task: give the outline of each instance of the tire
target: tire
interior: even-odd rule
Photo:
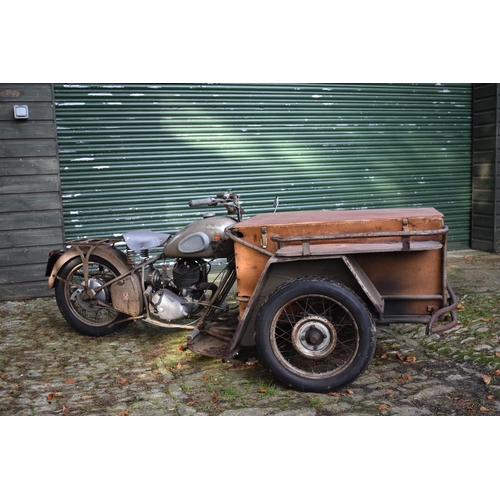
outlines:
[[[83,299],[84,284],[83,265],[80,257],[76,257],[65,264],[60,271],[59,276],[66,281],[56,280],[55,291],[56,301],[62,315],[71,326],[82,334],[94,337],[100,337],[119,332],[127,326],[126,315],[113,309],[108,288],[103,289],[97,293],[96,298],[101,302],[109,304],[110,308],[99,306]],[[89,264],[89,278],[90,288],[95,288],[102,285],[120,274],[111,263],[97,256],[91,256]]]
[[[351,383],[364,372],[374,355],[376,344],[376,330],[370,314],[365,304],[352,290],[337,282],[319,277],[308,277],[295,280],[276,289],[269,297],[260,310],[256,323],[256,344],[262,363],[284,384],[297,390],[309,392],[326,392],[342,388]]]

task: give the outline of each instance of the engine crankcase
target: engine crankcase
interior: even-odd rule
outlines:
[[[193,303],[179,296],[167,289],[160,289],[152,295],[150,303],[150,309],[151,313],[157,315],[162,319],[167,321],[176,320],[188,317],[193,306]]]

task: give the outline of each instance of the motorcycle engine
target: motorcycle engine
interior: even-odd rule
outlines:
[[[197,303],[203,299],[205,290],[210,289],[214,292],[215,285],[208,284],[206,281],[208,276],[209,268],[208,264],[204,261],[199,259],[179,259],[176,263],[173,269],[173,286],[166,288],[160,288],[155,291],[150,298],[150,312],[160,317],[161,319],[169,321],[186,318],[200,310],[201,306]]]

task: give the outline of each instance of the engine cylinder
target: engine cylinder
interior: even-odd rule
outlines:
[[[177,261],[172,271],[175,285],[180,289],[187,289],[195,286],[206,279],[206,262],[192,259],[182,259]]]

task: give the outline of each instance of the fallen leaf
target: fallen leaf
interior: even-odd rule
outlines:
[[[349,389],[346,390],[346,391],[349,395],[353,395],[354,393],[355,392]]]
[[[47,396],[47,400],[50,401],[54,398],[61,397],[61,394],[57,393],[49,393]]]
[[[9,378],[8,377],[8,375],[6,374],[0,374],[0,378],[3,379]]]
[[[330,392],[327,394],[333,396],[337,397],[341,397],[342,395],[341,393],[335,392]]]
[[[70,379],[66,381],[65,384],[73,384],[77,382],[77,381],[73,379]]]
[[[127,379],[125,378],[121,379],[118,381],[119,382],[117,383],[122,385],[126,383],[127,381]]]
[[[500,351],[496,351],[498,352],[495,352],[495,356],[498,357],[500,357]]]
[[[481,406],[480,409],[481,412],[489,412],[489,409],[483,406]]]
[[[195,402],[194,401],[190,401],[185,404],[188,406],[193,406]]]
[[[500,369],[498,369],[494,371],[493,374],[493,375],[497,376],[500,375]]]
[[[397,353],[396,356],[399,360],[403,361],[403,358],[401,354]]]
[[[185,351],[186,350],[186,346],[182,345],[178,345],[177,348],[177,350],[181,351]]]
[[[408,356],[406,359],[407,362],[416,362],[416,357],[414,356]]]
[[[389,388],[386,392],[386,394],[390,395],[393,394],[394,391],[390,389]]]
[[[212,405],[214,403],[218,400],[218,397],[217,396],[213,396],[211,400]]]
[[[474,406],[472,405],[470,406],[469,407],[468,405],[467,410],[472,411],[474,411]]]
[[[64,405],[63,404],[62,409],[63,413],[69,413],[69,408]]]
[[[412,376],[411,376],[407,374],[402,374],[402,378],[409,381],[412,380]]]
[[[123,411],[117,414],[115,415],[118,416],[128,416],[128,411]]]
[[[180,369],[182,366],[183,365],[179,362],[177,365],[177,369]]]
[[[458,310],[464,310],[464,306],[462,304],[458,304],[456,308]]]
[[[386,404],[381,404],[376,408],[380,411],[385,410],[388,408],[388,405]]]
[[[491,376],[487,375],[482,375],[482,379],[485,384],[488,385],[490,384],[491,380]]]
[[[494,396],[492,395],[488,395],[487,398],[489,400],[493,400],[494,398]]]
[[[493,319],[489,317],[485,317],[480,319],[482,320],[480,321],[485,322],[489,322]]]
[[[260,388],[259,388],[258,392],[261,393],[266,393],[267,391],[268,390],[262,387]]]

